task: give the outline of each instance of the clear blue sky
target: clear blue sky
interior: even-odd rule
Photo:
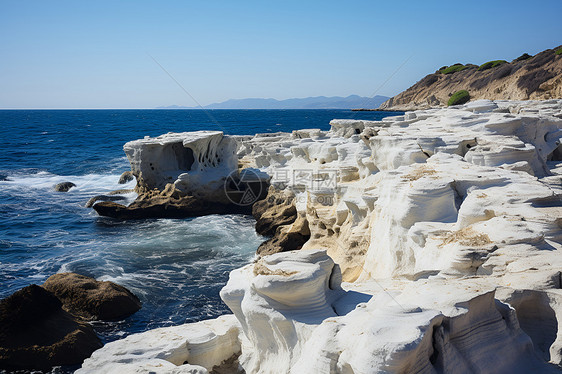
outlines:
[[[191,106],[196,105],[149,56],[149,53],[172,74],[198,102],[204,105],[233,98],[260,97],[280,99],[313,96],[382,95],[393,96],[443,65],[459,62],[480,64],[493,59],[513,59],[525,52],[533,54],[562,44],[562,0],[526,1],[353,1],[211,1],[55,1],[0,0],[0,108],[148,108],[173,104]],[[409,58],[408,62],[391,78],[391,74]]]

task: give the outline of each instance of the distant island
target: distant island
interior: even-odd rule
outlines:
[[[219,103],[214,103],[202,107],[205,109],[345,109],[368,108],[376,108],[389,99],[389,97],[377,95],[371,98],[355,95],[351,95],[346,97],[327,97],[323,96],[302,98],[295,98],[282,100],[258,98],[234,99]],[[200,109],[200,107],[189,107],[174,105],[159,107],[155,109]]]

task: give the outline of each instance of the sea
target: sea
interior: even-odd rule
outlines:
[[[202,130],[219,130],[232,135],[249,135],[309,128],[330,129],[329,123],[333,118],[376,120],[401,112],[359,112],[347,110],[148,110],[0,110],[0,299],[30,284],[42,284],[49,276],[59,272],[73,272],[124,285],[141,299],[142,307],[137,313],[121,321],[93,323],[93,327],[104,343],[150,329],[213,318],[230,311],[219,297],[219,290],[226,284],[230,271],[251,262],[260,243],[266,239],[256,234],[253,217],[240,215],[214,215],[183,219],[153,219],[122,221],[99,216],[84,204],[92,197],[115,190],[134,187],[134,181],[122,185],[117,183],[121,174],[130,169],[122,147],[128,141],[166,133]],[[56,192],[52,187],[68,180],[77,186],[66,192]]]

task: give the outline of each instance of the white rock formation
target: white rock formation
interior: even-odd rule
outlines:
[[[343,292],[340,287],[341,277],[339,269],[324,251],[296,251],[265,256],[256,263],[231,272],[230,280],[221,292],[221,297],[241,323],[245,338],[245,348],[239,360],[247,373],[262,372],[287,372],[298,360],[311,333],[326,318],[337,316],[332,304]]]
[[[155,329],[142,333],[131,335],[121,340],[106,344],[102,349],[94,352],[90,358],[86,360],[76,374],[99,373],[117,373],[121,374],[142,372],[149,373],[206,373],[230,358],[240,354],[239,324],[233,315],[224,315],[214,320],[204,321],[196,323]]]
[[[300,219],[308,220],[311,236],[301,251],[274,254],[233,272],[221,295],[234,313],[237,323],[231,317],[203,322],[211,331],[227,324],[233,333],[213,332],[217,336],[233,336],[233,342],[220,345],[210,333],[206,346],[208,361],[192,361],[182,348],[187,362],[209,370],[220,361],[239,353],[239,365],[248,373],[520,373],[556,371],[562,360],[562,146],[562,100],[535,102],[483,101],[453,108],[412,112],[378,121],[333,120],[331,131],[309,130],[244,137],[223,137],[237,142],[239,163],[266,172],[278,187],[290,189],[296,194],[296,206]],[[168,353],[188,340],[190,332],[178,339],[172,335],[189,327],[170,328],[158,339],[152,331],[140,338],[135,335],[107,345],[86,362],[83,370],[97,370],[113,363],[127,364],[131,370],[181,363]],[[228,346],[223,355],[212,351],[219,346]],[[134,351],[140,359],[124,362]],[[188,370],[188,365],[179,365],[172,370]]]
[[[129,142],[124,145],[124,150],[131,165],[131,170],[136,177],[141,187],[150,190],[156,188],[162,191],[168,183],[173,183],[177,190],[196,196],[205,197],[205,195],[214,191],[223,189],[224,179],[232,172],[237,170],[236,143],[232,138],[225,136],[219,131],[198,131],[186,133],[170,133],[153,138],[149,137]]]

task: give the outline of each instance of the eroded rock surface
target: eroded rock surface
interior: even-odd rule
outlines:
[[[92,198],[89,203],[99,215],[122,219],[159,218],[183,218],[210,214],[251,213],[252,204],[266,196],[269,177],[258,170],[238,170],[238,161],[236,153],[237,144],[234,139],[218,131],[199,131],[188,133],[170,133],[153,138],[147,137],[143,139],[126,143],[124,149],[131,165],[131,173],[124,173],[122,177],[135,176],[137,183],[135,189],[139,196],[129,206],[114,202],[120,198],[100,196]],[[104,201],[95,204],[99,199]]]
[[[256,230],[260,235],[272,236],[258,247],[257,254],[261,256],[281,252],[301,249],[304,244],[310,237],[310,232],[307,220],[303,217],[298,215],[295,204],[295,197],[292,192],[285,190],[277,190],[274,186],[270,186],[268,195],[265,199],[258,201],[253,205],[252,214],[256,221]]]
[[[265,251],[251,264],[232,272],[220,295],[235,314],[239,351],[228,350],[229,357],[239,353],[238,362],[247,373],[468,373],[520,373],[557,371],[562,362],[562,255],[562,145],[562,100],[515,102],[482,100],[446,109],[419,110],[377,121],[334,120],[330,131],[301,130],[291,133],[259,134],[253,137],[235,137],[240,165],[267,173],[280,198],[279,204],[259,203],[255,213],[264,230],[274,230],[271,252]],[[169,352],[164,343],[173,340],[172,329],[161,336],[161,345],[135,340],[136,357],[150,354],[150,365],[156,365]],[[134,349],[125,342],[115,342],[111,349],[104,348],[94,355],[105,362],[119,362],[123,357],[116,353]],[[288,234],[298,232],[309,236],[299,251],[286,251]],[[178,365],[169,370],[191,370],[190,366]],[[149,363],[142,361],[136,367],[132,358],[128,363],[133,369]],[[219,319],[204,322],[210,326],[223,324]],[[97,367],[94,359],[88,367]]]
[[[280,226],[291,224],[297,219],[297,211],[295,205],[293,194],[282,191],[277,191],[272,185],[266,198],[253,204],[252,209],[252,214],[256,222],[255,226],[257,234],[268,236],[272,236]]]
[[[131,165],[131,170],[137,181],[137,191],[141,193],[155,189],[163,190],[168,183],[173,183],[178,190],[197,197],[215,197],[214,192],[223,189],[224,180],[231,172],[237,169],[236,144],[230,137],[225,137],[221,131],[198,131],[187,133],[170,133],[153,138],[147,137],[143,139],[129,142],[124,145],[124,150]]]

